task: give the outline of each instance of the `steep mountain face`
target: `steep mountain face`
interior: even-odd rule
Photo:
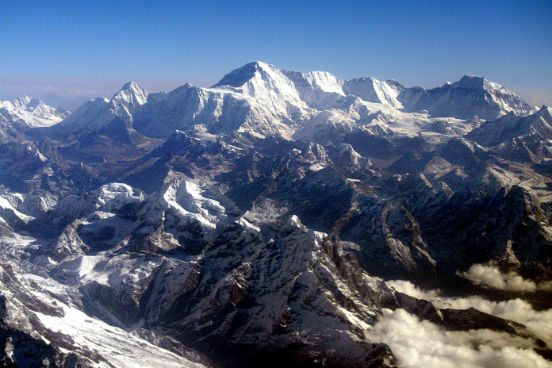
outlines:
[[[497,120],[488,122],[468,134],[468,137],[482,145],[487,147],[494,146],[501,144],[516,138],[531,135],[538,135],[543,139],[549,139],[552,120],[550,108],[545,106],[534,114],[526,117],[521,117],[510,114]]]
[[[540,162],[544,159],[550,158],[551,149],[549,140],[552,138],[552,117],[550,107],[544,106],[534,114],[528,116],[520,117],[513,114],[509,114],[494,121],[490,121],[469,133],[467,137],[474,141],[479,143],[484,146],[489,147],[499,155],[506,158],[531,162]]]
[[[489,81],[480,77],[466,75],[456,82],[452,83],[447,83],[441,87],[430,89],[416,88],[404,89],[399,98],[405,107],[407,111],[415,111],[426,110],[433,116],[452,116],[464,119],[468,119],[474,116],[488,120],[495,119],[509,112],[519,115],[529,113],[533,108],[523,101],[511,91],[498,84]]]
[[[343,82],[343,90],[346,94],[355,95],[368,102],[382,103],[398,109],[404,108],[402,104],[399,100],[399,96],[406,88],[394,81],[387,81],[383,82],[373,78],[358,78]]]
[[[115,327],[82,312],[82,301],[78,299],[76,290],[52,279],[26,273],[8,260],[3,259],[1,270],[2,318],[0,325],[0,344],[4,345],[2,365],[15,367],[26,366],[40,366],[73,367],[77,366],[114,367],[152,366],[165,367],[204,367],[211,364],[199,354],[189,349],[183,349],[177,354],[148,342],[148,336],[142,337],[139,331],[129,333],[123,329]],[[179,348],[178,343],[174,342],[175,350]]]
[[[187,84],[170,92],[149,94],[134,83],[128,83],[110,99],[90,100],[58,124],[47,128],[31,119],[24,129],[9,122],[0,131],[8,139],[0,144],[0,364],[7,366],[114,367],[381,367],[414,366],[407,358],[418,355],[427,367],[441,367],[441,361],[411,347],[422,341],[462,356],[477,356],[475,366],[550,366],[552,339],[550,311],[552,294],[552,170],[550,166],[551,111],[547,106],[535,112],[510,91],[476,76],[433,89],[407,88],[396,82],[362,78],[345,81],[325,72],[302,73],[282,70],[258,61],[232,71],[209,89]]]
[[[56,128],[66,131],[73,131],[84,128],[97,130],[102,128],[117,118],[125,122],[128,127],[132,127],[133,114],[136,109],[147,102],[148,93],[133,82],[128,82],[118,92],[113,95],[111,99],[101,98],[96,98],[85,103],[78,108]]]
[[[248,131],[263,135],[279,134],[289,137],[294,128],[308,113],[308,108],[300,98],[289,79],[276,67],[260,62],[247,65],[228,74],[218,83],[211,88],[204,88],[186,85],[166,94],[152,95],[151,101],[137,116],[136,129],[149,135],[165,137],[176,129],[187,131],[194,129],[205,129],[212,133],[229,133],[233,131]],[[153,125],[157,120],[166,121],[168,125],[160,128],[157,124]]]

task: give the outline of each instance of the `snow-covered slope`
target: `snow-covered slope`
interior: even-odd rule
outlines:
[[[191,131],[203,130],[216,134],[227,134],[237,131],[263,136],[277,135],[290,139],[294,136],[311,139],[315,136],[340,134],[376,123],[380,128],[370,131],[377,136],[381,131],[401,135],[417,135],[422,125],[432,124],[435,117],[444,118],[449,122],[474,118],[493,119],[512,111],[519,115],[528,113],[532,108],[510,91],[499,85],[478,77],[463,77],[460,81],[432,89],[407,88],[394,81],[380,81],[374,78],[340,79],[327,72],[316,71],[308,73],[281,70],[270,64],[262,62],[252,62],[232,71],[209,89],[186,84],[170,92],[155,93],[149,95],[133,83],[126,84],[111,100],[97,99],[84,104],[61,124],[67,129],[84,128],[99,129],[118,117],[136,130],[149,136],[166,138],[176,130]],[[318,133],[304,134],[315,121]],[[468,122],[461,129],[467,132],[474,127]],[[397,121],[411,121],[401,127],[397,128]],[[295,134],[300,129],[303,133]]]
[[[413,88],[407,88],[403,90],[399,98],[407,111],[416,111],[427,110],[431,115],[436,117],[451,116],[464,119],[476,117],[489,120],[495,119],[510,112],[520,115],[528,114],[534,108],[522,100],[511,91],[500,85],[481,77],[465,75],[457,82],[452,83],[448,82],[442,86],[433,89]]]
[[[141,336],[139,328],[132,333],[108,324],[93,316],[88,315],[84,312],[76,290],[51,278],[28,273],[3,255],[0,270],[0,289],[2,308],[2,328],[14,328],[37,340],[36,345],[44,344],[44,351],[49,346],[55,349],[59,360],[64,360],[88,367],[116,367],[133,368],[138,367],[167,368],[186,367],[195,368],[206,367],[200,361],[199,355],[191,351],[187,354],[193,360],[157,346]],[[17,339],[13,339],[11,347],[15,352],[8,355],[8,361],[17,366],[34,366],[37,362],[32,361],[32,354],[36,354],[37,347],[22,345]],[[54,366],[67,366],[58,363]],[[28,353],[22,353],[26,348]]]
[[[54,125],[60,122],[68,115],[68,111],[62,111],[47,105],[39,99],[24,96],[10,101],[0,101],[0,117],[5,119],[13,124],[19,124],[30,128],[37,127],[46,127]]]
[[[393,81],[380,81],[374,78],[357,78],[345,82],[342,89],[348,94],[356,95],[364,100],[369,102],[382,103],[393,107],[399,109],[403,107],[398,98],[400,94],[405,88],[399,84]]]
[[[552,121],[551,108],[544,106],[533,114],[521,117],[511,113],[492,121],[485,122],[479,127],[471,131],[466,137],[482,145],[487,147],[496,154],[504,158],[532,162],[539,162],[552,158]]]
[[[247,65],[230,73],[212,88],[202,88],[187,84],[171,92],[150,95],[147,104],[136,113],[135,128],[145,134],[160,137],[166,137],[176,130],[190,131],[200,125],[212,133],[229,133],[235,131],[246,131],[262,135],[270,135],[277,134],[289,137],[303,118],[309,114],[309,109],[299,96],[293,85],[280,70],[268,64],[260,62]]]
[[[80,106],[59,125],[62,129],[70,131],[85,128],[96,130],[101,128],[110,123],[116,118],[118,118],[125,122],[130,129],[132,127],[133,115],[136,108],[146,103],[147,101],[148,92],[141,88],[134,82],[128,82],[122,86],[122,88],[109,99],[105,98],[96,98],[89,101]]]
[[[467,352],[481,366],[547,367],[552,339],[550,320],[552,266],[552,112],[547,106],[531,115],[517,97],[501,87],[475,76],[434,89],[407,88],[396,82],[362,78],[346,81],[324,72],[288,72],[258,61],[234,70],[209,89],[187,84],[170,92],[149,94],[130,82],[111,98],[91,100],[54,128],[20,129],[6,122],[0,134],[0,190],[0,366],[9,364],[95,367],[172,366],[357,368],[421,365],[440,368],[445,357],[433,360],[440,338],[454,359]],[[438,304],[418,290],[413,298],[387,286],[384,280],[406,279],[465,298],[450,305]],[[543,309],[535,312],[529,301]],[[495,302],[479,300],[491,295]]]
[[[485,146],[494,146],[513,139],[531,134],[537,135],[545,141],[552,138],[552,110],[549,106],[544,106],[532,115],[521,117],[511,113],[494,121],[489,121],[483,124],[478,128],[467,134],[469,138]]]

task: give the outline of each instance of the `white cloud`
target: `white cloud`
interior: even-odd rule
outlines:
[[[424,290],[418,287],[409,281],[403,280],[390,280],[385,282],[389,286],[400,292],[408,295],[415,298],[429,300],[434,299],[440,296],[441,294],[440,290],[436,289],[430,290]]]
[[[499,302],[491,301],[479,296],[474,296],[462,298],[456,297],[443,297],[438,290],[432,290],[426,291],[417,287],[409,281],[398,280],[385,282],[390,286],[401,292],[416,298],[421,299],[430,300],[437,306],[443,308],[466,309],[472,307],[486,313],[505,319],[514,321],[525,325],[537,336],[546,342],[548,346],[552,346],[552,310],[546,310],[538,311],[533,308],[530,303],[518,298]]]
[[[527,292],[548,291],[552,290],[552,281],[536,283],[534,281],[528,280],[513,272],[505,274],[495,267],[487,265],[477,264],[473,264],[466,273],[465,271],[457,274],[469,280],[474,284],[489,288],[508,291],[519,292]]]
[[[401,309],[393,311],[386,310],[384,315],[374,327],[371,333],[373,337],[388,344],[395,355],[401,367],[448,368],[493,368],[497,367],[508,368],[529,368],[552,367],[552,363],[546,360],[530,349],[531,342],[527,339],[489,330],[448,331],[428,321],[423,321]]]

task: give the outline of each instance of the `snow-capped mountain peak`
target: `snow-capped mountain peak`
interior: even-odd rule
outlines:
[[[22,96],[9,101],[0,101],[0,115],[9,122],[21,124],[28,127],[44,127],[53,125],[59,123],[67,114],[67,112],[59,110],[46,104],[42,100],[26,96]]]
[[[136,88],[140,88],[138,84],[134,81],[128,81],[121,87],[120,91],[130,89]]]
[[[478,76],[467,75],[455,82],[431,89],[416,87],[408,88],[392,80],[383,81],[369,77],[343,80],[326,71],[315,71],[307,73],[281,70],[273,65],[256,60],[230,72],[209,89],[187,84],[167,93],[157,93],[150,95],[134,82],[127,82],[109,101],[98,100],[80,108],[63,123],[69,130],[82,127],[99,129],[119,117],[127,125],[146,135],[157,137],[167,137],[176,130],[190,131],[200,126],[208,132],[216,134],[247,131],[258,136],[278,135],[290,139],[304,135],[296,133],[310,131],[321,137],[331,130],[349,131],[368,125],[374,126],[371,130],[383,134],[416,135],[421,126],[431,126],[431,119],[440,117],[467,120],[477,117],[486,120],[493,120],[512,111],[517,115],[526,115],[533,109],[512,92],[501,86]],[[474,128],[468,123],[460,129],[466,133]],[[411,122],[397,124],[398,120]]]
[[[255,98],[264,102],[280,103],[284,100],[296,104],[302,104],[298,93],[293,83],[281,70],[270,64],[258,61],[246,65],[231,72],[222,78],[220,82],[214,85],[213,88],[228,88],[233,90]]]
[[[130,105],[141,105],[147,102],[148,92],[140,87],[136,82],[131,81],[124,84],[118,92],[112,97],[111,101],[118,101],[123,102]]]
[[[511,91],[499,84],[489,81],[483,77],[471,75],[465,75],[458,81],[451,83],[446,83],[440,87],[429,89],[417,87],[404,89],[399,98],[407,111],[420,111],[425,110],[435,117],[441,117],[452,116],[463,119],[468,119],[476,116],[486,120],[493,120],[511,111],[518,115],[526,115],[532,111],[532,107]]]
[[[124,84],[120,90],[112,97],[110,103],[112,112],[119,117],[131,121],[132,119],[132,113],[136,107],[140,106],[146,103],[148,94],[146,90],[139,87],[137,83],[131,81]]]
[[[482,87],[487,80],[485,78],[478,75],[469,74],[465,74],[460,80],[449,84],[460,85],[461,85],[465,87]]]
[[[399,94],[403,91],[404,87],[396,82],[392,81],[381,81],[371,77],[368,78],[365,77],[361,78],[357,78],[344,82],[343,90],[348,94],[351,94],[359,97],[368,102],[381,103],[399,109],[403,108],[402,104],[399,100]]]
[[[495,103],[501,108],[501,115],[511,112],[524,114],[529,113],[532,109],[532,107],[523,101],[513,92],[500,84],[490,81],[483,77],[475,75],[465,75],[458,81],[451,84],[451,87],[459,87],[469,89],[476,91],[484,91],[487,95],[486,97],[491,99],[490,103]]]
[[[496,120],[487,122],[470,132],[466,137],[486,146],[494,146],[506,142],[510,142],[514,139],[518,140],[530,136],[537,136],[541,139],[550,139],[552,136],[552,118],[551,109],[547,106],[543,104],[542,108],[533,114],[526,116],[518,116],[511,112],[503,116]]]
[[[332,74],[328,72],[324,71],[314,71],[309,73],[305,74],[305,79],[310,82],[312,86],[321,90],[325,92],[343,94],[343,81],[337,78]]]
[[[140,87],[136,83],[131,81],[124,84],[118,92],[113,95],[111,99],[101,98],[91,99],[79,107],[76,111],[63,121],[62,125],[65,129],[72,130],[83,128],[99,129],[111,122],[116,118],[120,118],[127,124],[131,124],[133,120],[133,114],[137,108],[147,103],[148,92]]]
[[[31,108],[36,106],[41,103],[43,102],[37,98],[33,98],[29,96],[23,95],[25,96],[20,96],[11,101],[12,103],[15,107],[24,108]]]
[[[211,87],[214,88],[225,86],[234,87],[240,87],[242,86],[252,79],[259,73],[269,73],[276,69],[273,65],[260,61],[256,61],[247,64],[230,72],[223,77],[219,82]]]
[[[498,83],[492,82],[485,78],[481,76],[475,75],[464,75],[461,79],[455,82],[448,84],[452,87],[459,87],[476,91],[478,90],[482,90],[487,92],[494,96],[502,95],[510,97],[516,99],[520,99],[513,92]]]
[[[538,115],[544,117],[548,120],[551,120],[552,110],[552,108],[547,105],[542,105],[540,109],[535,113]]]

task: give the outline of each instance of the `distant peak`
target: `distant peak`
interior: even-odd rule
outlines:
[[[267,69],[267,68],[271,68],[274,66],[270,64],[262,61],[254,61],[244,65],[242,68],[254,68],[258,70]]]
[[[26,95],[15,98],[12,102],[15,106],[31,108],[33,108],[41,104],[43,104],[43,101],[37,98],[31,97]]]
[[[130,81],[126,83],[121,87],[120,91],[133,89],[137,89],[141,90],[141,89],[137,83],[133,81]]]
[[[32,98],[26,95],[22,95],[24,96],[20,96],[15,99],[17,101],[24,103],[28,103],[30,102]]]
[[[147,100],[148,92],[140,87],[137,83],[133,81],[129,81],[123,85],[119,91],[112,97],[112,100],[120,101],[122,100],[140,105],[144,104]]]
[[[255,64],[258,68],[263,68],[261,69],[267,68],[274,67],[270,64],[262,61],[255,61],[249,64]]]
[[[466,74],[460,79],[463,80],[481,80],[485,79],[484,77],[477,75],[470,74]]]
[[[18,97],[14,100],[24,105],[26,105],[30,103],[32,101],[37,101],[38,99],[30,97],[30,96],[25,95],[23,96]]]
[[[547,104],[543,105],[542,106],[536,113],[537,114],[540,116],[545,116],[549,118],[552,117],[552,110]]]
[[[256,61],[254,62],[248,63],[239,68],[236,69],[227,74],[217,83],[212,87],[228,86],[237,87],[241,86],[254,77],[257,71],[264,71],[269,70],[275,68],[272,65],[261,61]]]
[[[483,77],[475,75],[464,75],[460,80],[454,83],[450,84],[447,83],[446,85],[454,86],[471,87],[482,87],[486,81]]]
[[[385,82],[389,85],[393,86],[398,89],[401,90],[405,88],[402,84],[395,80],[391,79],[387,79]]]

